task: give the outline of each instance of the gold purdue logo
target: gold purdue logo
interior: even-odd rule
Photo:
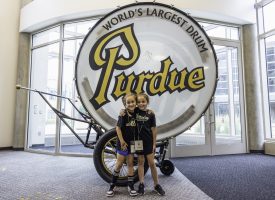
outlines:
[[[123,72],[115,76],[115,83],[111,91],[111,96],[116,100],[127,93],[132,92],[138,93],[145,92],[151,96],[158,95],[160,96],[166,92],[172,93],[176,91],[180,92],[184,90],[188,90],[192,92],[202,89],[205,85],[205,81],[204,66],[194,67],[189,72],[186,65],[182,70],[178,71],[177,68],[171,70],[173,62],[170,56],[168,54],[166,59],[160,61],[160,70],[157,72],[144,71],[138,74],[133,72],[127,76],[123,71],[124,70],[133,67],[140,57],[140,47],[134,32],[134,24],[132,24],[116,29],[104,35],[95,43],[90,52],[89,57],[89,61],[90,67],[94,70],[101,70],[100,77],[93,96],[90,101],[96,110],[110,101],[107,96],[114,71],[119,70]],[[118,37],[120,37],[128,51],[128,58],[120,54],[122,45],[116,46],[117,47],[105,48],[111,41]]]

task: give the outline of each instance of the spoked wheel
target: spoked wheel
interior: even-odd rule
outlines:
[[[112,179],[112,174],[115,168],[116,160],[116,152],[117,140],[116,133],[115,129],[112,129],[104,134],[98,141],[95,147],[93,157],[95,167],[98,173],[106,182],[110,183]],[[118,186],[126,186],[127,184],[128,178],[127,173],[128,175],[128,169],[126,161],[126,159],[120,171],[119,177],[117,183]],[[137,158],[135,155],[134,162],[134,181],[137,182],[138,180],[138,163]],[[144,169],[144,173],[145,175],[148,169],[148,164],[145,160]]]

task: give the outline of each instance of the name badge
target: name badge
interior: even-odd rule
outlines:
[[[132,140],[130,143],[130,151],[132,154],[135,153],[135,144]]]
[[[134,144],[135,146],[135,150],[138,151],[143,151],[143,141],[141,140],[136,140]]]

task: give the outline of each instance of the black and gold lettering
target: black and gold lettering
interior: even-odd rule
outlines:
[[[137,93],[144,92],[148,93],[151,96],[158,95],[160,96],[166,92],[172,93],[176,91],[180,92],[186,90],[193,92],[202,89],[205,85],[204,67],[202,66],[193,68],[189,73],[187,67],[179,71],[175,67],[172,71],[170,67],[174,64],[170,56],[163,60],[161,62],[160,70],[156,72],[144,71],[140,74],[136,74],[133,72],[127,75],[124,70],[134,66],[140,55],[140,48],[136,37],[135,36],[133,28],[133,24],[131,24],[112,31],[100,38],[95,44],[91,50],[89,56],[90,67],[94,70],[101,70],[100,77],[93,96],[90,100],[95,109],[97,109],[109,102],[108,94],[115,100],[128,93],[133,92]],[[118,46],[110,48],[106,48],[106,45],[119,36],[124,44]],[[196,30],[191,26],[186,31],[195,39],[201,39]],[[110,83],[114,73],[117,69],[124,72],[118,74],[114,77],[115,81],[111,94],[108,93],[110,90]],[[128,51],[127,57],[120,54],[121,48],[124,45]],[[126,16],[121,15],[117,16],[119,20],[126,19]],[[155,16],[155,9],[150,14]],[[171,18],[176,21],[176,15]],[[168,12],[165,17],[171,16]],[[202,45],[205,43],[198,43],[198,45]],[[105,56],[103,56],[103,52],[105,52]],[[143,91],[145,87],[147,91]],[[130,13],[127,15],[131,17]]]
[[[128,25],[110,32],[99,39],[95,44],[91,50],[89,57],[90,67],[94,70],[102,69],[98,84],[95,91],[94,96],[90,100],[90,101],[96,109],[109,102],[107,95],[108,89],[113,72],[116,69],[121,70],[126,69],[134,65],[138,59],[140,51],[139,45],[133,31],[133,24]],[[116,37],[120,37],[124,43],[121,45],[117,47],[105,49],[106,46],[110,41]],[[129,54],[128,58],[124,57],[123,55],[119,55],[121,47],[124,44],[128,50]],[[105,50],[105,59],[103,56],[103,52]]]

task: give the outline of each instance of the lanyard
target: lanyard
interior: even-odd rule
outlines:
[[[132,118],[130,122],[129,117],[129,116],[132,117],[132,116],[126,109],[127,115],[128,123],[131,122],[132,124],[132,121],[135,125],[136,126],[137,126],[137,122],[135,118],[133,120]],[[131,125],[130,128],[131,126],[130,131],[132,135],[133,133],[134,137],[134,142],[136,140],[135,136],[136,132],[135,133],[136,129],[135,127],[133,132],[132,128],[133,129]],[[138,138],[139,140],[139,135]]]
[[[139,121],[136,120],[136,116],[133,120],[137,128],[137,134],[138,132],[137,136],[138,136],[137,140],[141,139],[140,138],[140,134],[142,130],[142,129],[144,126],[144,120],[141,120],[142,122],[141,126],[139,126]],[[133,117],[132,116],[128,111],[126,111],[127,113],[128,123],[130,122],[129,117],[129,116]],[[131,132],[132,134],[134,133],[134,141],[136,140],[135,135],[136,137],[135,133],[136,129],[134,127],[134,132],[133,132],[131,128]],[[132,118],[131,121],[132,123]],[[146,114],[145,115],[146,117]]]
[[[144,121],[142,121],[142,123],[141,127],[139,127],[139,123],[137,122],[138,138],[139,141],[139,136],[141,132],[144,125]]]

